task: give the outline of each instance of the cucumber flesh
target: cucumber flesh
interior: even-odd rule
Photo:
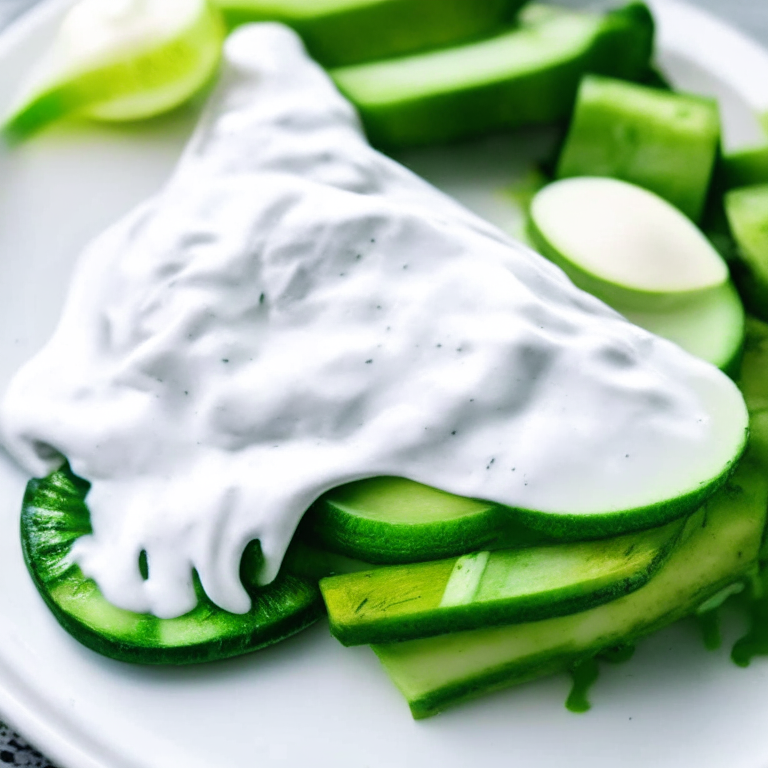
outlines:
[[[475,550],[509,548],[527,546],[549,540],[548,536],[515,521],[514,512],[496,504],[456,496],[404,478],[376,477],[339,486],[323,496],[306,514],[301,527],[301,535],[317,546],[371,563],[387,564],[420,562],[464,554]]]
[[[311,56],[326,67],[346,66],[459,43],[495,33],[502,26],[512,21],[523,0],[215,0],[230,27],[252,21],[277,21],[287,24],[300,34]]]
[[[653,21],[645,5],[635,4],[603,16],[532,4],[521,11],[519,25],[494,37],[453,48],[338,69],[331,73],[341,91],[357,106],[371,143],[394,147],[453,140],[488,131],[563,120],[570,114],[581,75],[590,71],[634,79],[642,78],[648,71],[653,35]]]
[[[581,83],[570,128],[558,161],[556,177],[560,179],[578,176],[606,176],[630,182],[654,192],[678,208],[694,221],[699,221],[703,211],[720,141],[720,122],[716,101],[702,97],[661,91],[654,88],[597,76],[587,76]]]
[[[210,602],[198,585],[198,605],[186,615],[173,619],[159,619],[149,614],[138,614],[118,608],[107,602],[91,579],[86,578],[68,556],[73,542],[80,536],[90,532],[89,513],[84,501],[88,485],[65,468],[44,479],[30,481],[23,503],[21,522],[22,547],[29,571],[40,593],[58,621],[72,636],[91,649],[117,660],[146,664],[190,664],[238,655],[272,644],[307,627],[323,614],[322,600],[315,580],[283,571],[269,586],[255,587],[260,557],[250,554],[243,559],[241,575],[252,599],[252,608],[247,614],[234,614],[224,611]]]
[[[731,232],[737,244],[739,258],[734,267],[734,273],[748,310],[763,320],[768,320],[768,184],[762,184],[732,190],[725,194],[725,208]]]
[[[712,290],[689,297],[668,307],[654,311],[644,311],[614,303],[613,307],[633,323],[677,344],[690,353],[713,364],[733,377],[738,371],[745,335],[745,313],[741,299],[731,280]]]
[[[768,326],[752,319],[740,378],[753,416],[749,450],[726,487],[689,519],[680,542],[656,575],[644,586],[628,596],[573,615],[505,627],[481,629],[400,643],[373,646],[391,679],[406,697],[415,718],[427,717],[451,705],[496,689],[568,669],[576,662],[613,646],[632,643],[638,638],[695,611],[701,604],[735,581],[746,576],[756,566],[768,505],[768,411],[762,410],[768,399],[768,380],[763,375],[768,366]]]
[[[645,309],[666,305],[669,299],[718,287],[728,280],[728,269],[723,259],[697,227],[675,207],[659,196],[637,185],[613,178],[585,176],[560,180],[548,185],[536,194],[531,204],[529,234],[543,254],[562,267],[576,284],[603,299],[616,300]]]
[[[638,588],[648,581],[674,545],[682,528],[679,520],[660,529],[595,542],[534,547],[522,550],[482,551],[452,559],[383,568],[322,579],[320,586],[329,616],[331,633],[345,645],[395,642],[463,630],[537,620],[577,612],[612,600]]]
[[[133,120],[152,116],[176,107],[202,88],[212,77],[217,67],[224,35],[224,26],[219,14],[204,0],[165,0],[161,3],[136,0],[118,3],[101,0],[81,0],[68,13],[49,52],[29,78],[4,122],[3,131],[8,140],[17,141],[64,117],[79,115],[105,120]]]

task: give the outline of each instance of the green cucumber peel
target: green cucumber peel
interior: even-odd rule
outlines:
[[[698,96],[670,92],[609,78],[589,75],[581,82],[570,127],[558,161],[556,175],[558,179],[580,176],[606,176],[630,182],[654,192],[681,210],[693,221],[698,222],[703,212],[720,142],[720,122],[717,104],[714,100]]]
[[[125,5],[125,20],[120,15],[120,5],[114,10],[97,5],[103,0],[81,0],[65,18],[51,50],[27,82],[3,123],[2,132],[7,142],[19,142],[64,117],[81,116],[110,121],[134,120],[153,116],[177,107],[204,87],[217,71],[224,35],[224,26],[219,14],[204,0],[173,0],[178,19],[170,20],[161,14],[155,19],[151,10],[164,7],[154,6],[146,0],[129,0]],[[98,44],[91,38],[98,26]]]
[[[518,25],[493,37],[447,49],[332,70],[331,74],[340,89],[358,109],[372,144],[399,147],[454,140],[490,131],[565,120],[571,112],[580,78],[586,71],[640,80],[648,73],[653,37],[653,20],[646,6],[636,3],[602,16],[533,4],[521,10]]]
[[[275,21],[287,24],[300,34],[311,56],[325,67],[345,66],[453,45],[494,34],[513,21],[524,0],[215,0],[214,4],[222,11],[229,27],[256,21]]]
[[[515,550],[475,552],[458,558],[408,565],[394,566],[322,579],[320,586],[329,616],[331,632],[344,645],[389,643],[471,629],[531,621],[578,612],[617,598],[639,588],[649,580],[672,549],[682,529],[683,521],[677,521],[659,529],[593,542],[553,545]]]
[[[78,566],[69,559],[70,548],[78,537],[90,532],[89,514],[85,501],[88,485],[65,468],[44,479],[30,481],[23,502],[21,520],[22,549],[31,576],[42,597],[62,627],[84,645],[106,656],[122,661],[146,664],[186,664],[210,661],[242,654],[277,642],[307,627],[319,618],[324,611],[316,580],[282,571],[275,581],[265,587],[254,586],[261,559],[258,547],[247,548],[241,566],[241,576],[252,598],[252,609],[244,614],[233,614],[216,607],[197,583],[198,605],[186,615],[172,619],[160,619],[148,614],[138,614],[115,607],[104,598],[93,581],[85,577]]]
[[[734,274],[748,310],[763,320],[768,320],[768,183],[730,190],[726,194],[724,200],[726,214],[732,235],[737,245],[738,258],[734,265]]]

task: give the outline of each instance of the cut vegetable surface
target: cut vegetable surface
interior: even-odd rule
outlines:
[[[330,550],[373,563],[411,563],[457,555],[484,548],[520,547],[548,540],[547,535],[528,528],[515,519],[514,512],[500,505],[453,495],[403,478],[377,477],[343,485],[325,494],[307,513],[302,523],[302,533],[309,539]]]
[[[374,648],[392,680],[406,697],[415,718],[428,717],[448,706],[495,689],[568,669],[576,662],[618,644],[628,643],[696,610],[702,603],[735,581],[746,577],[756,565],[765,522],[768,493],[768,431],[764,406],[768,396],[765,374],[768,327],[753,320],[742,370],[742,385],[753,410],[753,428],[749,452],[726,487],[687,522],[681,542],[657,574],[636,592],[593,609],[567,616],[510,626],[455,633],[432,638],[378,646]]]
[[[571,110],[581,75],[589,71],[638,80],[647,74],[653,36],[653,21],[645,5],[635,4],[604,15],[572,12],[541,5],[528,6],[521,12],[519,25],[495,37],[448,49],[334,70],[333,76],[341,91],[358,107],[371,142],[391,146],[399,146],[451,140],[491,130],[566,119]]]
[[[670,92],[604,77],[588,76],[582,81],[568,135],[558,161],[556,174],[558,178],[581,176],[604,176],[621,179],[648,189],[675,205],[695,222],[700,218],[706,199],[720,137],[720,124],[717,103],[712,99]]]
[[[198,91],[212,76],[218,64],[224,29],[219,14],[204,0],[80,0],[66,16],[51,49],[23,88],[4,124],[4,134],[11,140],[18,140],[63,117],[81,115],[106,120],[131,120],[152,116],[176,107]]]
[[[570,614],[615,599],[642,586],[652,575],[676,541],[682,527],[681,521],[651,531],[589,543],[553,545],[515,550],[473,552],[460,558],[389,567],[323,579],[320,584],[334,636],[346,645],[392,642],[487,626],[494,626]]]
[[[604,299],[617,298],[630,305],[634,302],[642,309],[665,303],[670,294],[690,294],[718,287],[728,280],[728,271],[724,261],[700,231],[674,207],[658,196],[638,186],[611,178],[581,177],[556,182],[547,186],[536,195],[531,205],[529,234],[543,254],[560,265],[579,286]]]
[[[523,0],[215,0],[230,26],[253,21],[278,21],[288,24],[301,35],[311,55],[324,66],[340,66],[375,60],[457,43],[491,34],[512,21]]]
[[[27,565],[38,590],[60,624],[83,644],[102,654],[119,660],[147,664],[184,664],[208,661],[241,654],[274,643],[307,627],[322,615],[323,609],[319,591],[313,579],[283,572],[267,587],[254,587],[261,559],[256,551],[248,550],[241,565],[241,576],[253,600],[252,609],[244,614],[229,613],[212,604],[197,585],[198,606],[189,613],[176,619],[160,619],[148,614],[138,614],[115,607],[104,598],[93,581],[85,577],[80,569],[69,557],[71,546],[77,538],[90,532],[89,513],[84,500],[89,485],[63,469],[42,480],[31,480],[24,499],[21,522],[22,547]],[[140,553],[136,566],[146,578],[147,561]]]

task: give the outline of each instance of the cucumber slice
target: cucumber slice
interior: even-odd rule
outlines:
[[[502,687],[567,669],[579,660],[621,643],[632,643],[640,637],[694,611],[701,603],[750,571],[756,564],[768,496],[765,464],[745,459],[728,487],[691,520],[690,534],[651,581],[632,594],[582,613],[501,628],[484,629],[401,643],[373,647],[390,677],[409,702],[414,718],[424,718],[456,703]]]
[[[27,82],[4,124],[3,132],[10,141],[19,140],[63,117],[81,115],[104,120],[132,120],[153,116],[177,106],[194,94],[213,76],[219,60],[224,29],[220,16],[205,0],[81,0],[66,16],[50,51]]]
[[[244,614],[228,613],[211,603],[197,584],[198,605],[186,615],[173,619],[159,619],[149,614],[138,614],[115,607],[102,596],[94,582],[84,576],[79,567],[68,558],[71,546],[78,537],[90,531],[89,513],[84,500],[89,486],[66,469],[29,483],[23,504],[21,520],[22,547],[28,568],[41,595],[63,628],[84,645],[106,656],[123,661],[147,664],[185,664],[203,662],[238,655],[275,643],[307,627],[324,613],[322,602],[315,580],[282,572],[268,587],[255,587],[260,557],[251,552],[244,556],[241,575],[253,601],[251,610]],[[136,568],[145,567],[140,558]]]
[[[558,181],[545,187],[533,199],[530,210],[529,234],[542,253],[563,268],[576,284],[610,303],[617,301],[640,309],[657,308],[669,303],[669,299],[717,288],[728,280],[728,269],[723,259],[706,238],[680,211],[657,195],[633,184],[611,178],[581,177]]]
[[[560,179],[579,176],[605,176],[624,180],[648,189],[676,206],[694,221],[699,221],[703,211],[719,145],[720,125],[717,102],[702,97],[661,91],[657,89],[596,76],[587,76],[581,83],[570,128],[558,161],[556,177]]]
[[[677,344],[690,353],[716,366],[732,377],[738,372],[745,335],[745,312],[740,296],[730,279],[717,288],[682,299],[671,306],[653,311],[645,311],[615,303],[613,307],[633,323]]]
[[[453,495],[407,479],[394,477],[376,477],[339,486],[323,496],[307,513],[302,523],[302,536],[324,548],[371,563],[391,564],[400,563],[413,563],[464,554],[479,549],[495,549],[527,546],[549,540],[548,536],[531,529],[515,520],[514,512],[500,505]]]
[[[733,375],[738,367],[744,336],[744,310],[738,294],[729,279],[726,263],[704,235],[682,213],[653,193],[629,183],[609,178],[580,177],[558,181],[542,189],[532,200],[528,224],[528,234],[534,246],[544,255],[562,267],[576,284],[604,301],[636,324],[676,343],[689,352]]]
[[[756,565],[768,506],[768,413],[760,409],[768,399],[768,381],[763,374],[768,366],[768,326],[751,319],[741,378],[752,414],[752,433],[749,450],[728,485],[687,521],[680,543],[660,570],[644,587],[629,595],[579,614],[499,628],[483,629],[394,644],[373,646],[391,679],[406,697],[415,718],[427,717],[449,706],[493,690],[570,668],[576,662],[619,644],[632,644],[636,639],[696,610],[698,606],[735,581],[746,576]]]
[[[492,34],[505,24],[512,21],[523,0],[214,0],[230,26],[253,21],[278,21],[289,25],[299,33],[313,58],[327,67],[345,66],[458,43]]]
[[[768,183],[768,144],[747,148],[726,153],[723,157],[721,163],[722,169],[721,174],[727,189],[764,184]]]
[[[432,636],[449,632],[530,621],[573,613],[610,601],[638,588],[648,581],[674,545],[682,528],[682,522],[677,522],[647,532],[588,543],[564,544],[513,550],[475,552],[458,558],[378,569],[322,579],[320,586],[328,612],[332,634],[345,645],[385,643]]]
[[[737,244],[739,259],[734,273],[748,309],[763,320],[768,320],[768,183],[732,190],[725,195],[725,209],[731,232]]]
[[[603,16],[569,11],[540,5],[527,6],[521,13],[519,26],[492,38],[444,50],[334,70],[331,74],[342,92],[357,106],[370,139],[375,145],[404,146],[451,140],[491,130],[562,120],[570,114],[580,77],[589,71],[636,79],[647,73],[653,38],[653,21],[645,5],[635,4]]]

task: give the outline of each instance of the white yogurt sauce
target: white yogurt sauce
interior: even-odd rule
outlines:
[[[266,560],[263,582],[273,579],[301,514],[324,490],[348,481],[374,475],[400,475],[456,493],[526,508],[566,513],[620,510],[688,490],[723,469],[712,456],[712,403],[736,390],[724,375],[634,326],[571,285],[561,272],[367,145],[353,111],[288,29],[269,24],[243,28],[228,40],[224,75],[177,170],[163,191],[91,243],[77,267],[61,322],[49,344],[14,378],[2,408],[4,444],[32,474],[44,476],[68,458],[74,472],[93,483],[88,498],[94,534],[79,539],[72,554],[112,603],[125,608],[172,618],[195,604],[191,573],[195,568],[209,597],[224,609],[243,613],[251,603],[237,576],[240,556],[248,541],[259,538]],[[142,549],[148,553],[149,577],[144,581],[137,565]]]

